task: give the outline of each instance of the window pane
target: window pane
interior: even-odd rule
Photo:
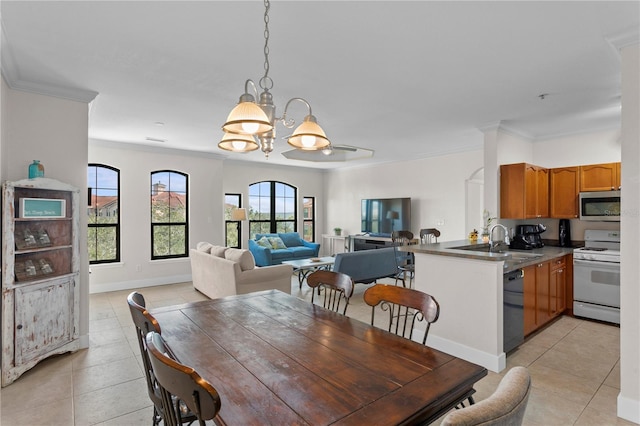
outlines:
[[[185,244],[186,238],[186,227],[181,225],[174,225],[169,227],[170,233],[170,255],[182,255],[186,254]]]
[[[96,233],[96,241],[97,243],[96,247],[97,257],[95,260],[116,260],[116,252],[115,248],[117,243],[116,236],[116,227],[100,227],[98,228],[93,228]]]
[[[226,222],[226,243],[227,247],[239,247],[238,234],[238,228],[239,222],[232,221],[234,222]]]
[[[155,225],[153,228],[153,256],[166,256],[170,255],[171,238],[170,233],[170,226],[162,225]]]
[[[304,221],[303,224],[303,239],[306,241],[313,241],[313,223],[309,221]]]

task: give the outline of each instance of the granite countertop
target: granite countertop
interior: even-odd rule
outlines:
[[[459,257],[469,259],[488,261],[504,261],[504,272],[506,273],[527,266],[561,257],[573,253],[573,247],[561,247],[550,245],[546,245],[542,248],[527,250],[521,250],[511,249],[507,247],[501,246],[498,252],[488,252],[489,244],[481,242],[472,242],[468,240],[459,240],[425,245],[422,244],[403,246],[401,250],[417,253],[422,253],[436,255]]]

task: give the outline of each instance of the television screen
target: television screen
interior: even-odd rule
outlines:
[[[379,236],[386,237],[390,236],[392,231],[403,230],[410,230],[411,222],[411,198],[390,198],[388,199],[362,199],[361,206],[361,232],[367,233],[373,236]]]

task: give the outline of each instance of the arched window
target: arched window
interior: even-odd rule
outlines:
[[[152,260],[169,258],[188,257],[188,175],[179,172],[168,170],[151,172],[151,234]]]
[[[106,165],[93,163],[88,165],[87,179],[88,185],[88,204],[87,208],[88,224],[88,250],[90,264],[120,262],[120,199],[119,170]]]
[[[285,183],[274,181],[263,181],[249,185],[249,218],[250,234],[249,238],[254,238],[256,233],[268,233],[297,232],[297,192],[296,188]]]

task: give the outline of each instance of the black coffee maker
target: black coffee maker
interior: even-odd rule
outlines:
[[[560,247],[572,247],[571,239],[570,224],[570,219],[559,219],[559,236],[558,238]]]
[[[541,224],[535,225],[525,224],[525,225],[516,225],[516,233],[511,241],[510,246],[513,249],[528,250],[536,248],[542,248],[544,245],[540,234],[546,231],[546,227]]]

